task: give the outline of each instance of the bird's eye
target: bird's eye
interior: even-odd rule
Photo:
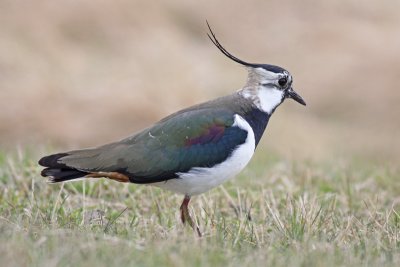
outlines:
[[[283,87],[284,86],[285,86],[287,82],[287,78],[285,77],[279,79],[278,84]]]

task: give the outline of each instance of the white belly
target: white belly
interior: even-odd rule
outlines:
[[[247,131],[247,136],[246,141],[235,149],[227,160],[210,168],[204,167],[197,167],[190,169],[190,171],[186,173],[178,173],[179,178],[156,183],[152,184],[152,185],[175,192],[191,196],[203,193],[219,185],[238,174],[248,163],[254,153],[255,147],[255,139],[253,130],[247,122],[239,115],[235,115],[234,126],[237,126]]]

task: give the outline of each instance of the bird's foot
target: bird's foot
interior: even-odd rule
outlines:
[[[195,223],[191,217],[189,211],[188,206],[190,199],[190,197],[189,196],[185,196],[180,208],[181,214],[181,219],[183,224],[185,224],[187,221],[193,230],[197,230],[196,231],[199,237],[202,237],[202,233],[201,233],[199,228],[197,224],[195,224]]]

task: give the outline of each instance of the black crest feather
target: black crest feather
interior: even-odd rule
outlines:
[[[221,44],[216,37],[216,36],[212,30],[207,20],[206,21],[207,25],[210,32],[211,33],[207,33],[207,35],[214,45],[226,56],[232,60],[240,64],[248,67],[257,68],[263,68],[269,71],[277,73],[281,73],[285,71],[284,69],[278,66],[266,64],[259,64],[249,63],[242,60],[233,55],[224,48]]]
[[[218,49],[226,56],[236,62],[243,65],[251,67],[255,67],[256,64],[249,63],[242,60],[234,56],[223,47],[220,43],[216,37],[209,24],[207,20],[206,22],[210,33],[206,33],[209,38]]]

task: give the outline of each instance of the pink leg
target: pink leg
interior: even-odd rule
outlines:
[[[187,221],[191,227],[197,231],[197,235],[198,234],[200,238],[202,235],[200,231],[198,226],[194,224],[194,223],[189,213],[188,205],[190,201],[190,197],[189,196],[185,196],[183,201],[180,207],[181,215],[181,220],[184,225],[186,222]]]

